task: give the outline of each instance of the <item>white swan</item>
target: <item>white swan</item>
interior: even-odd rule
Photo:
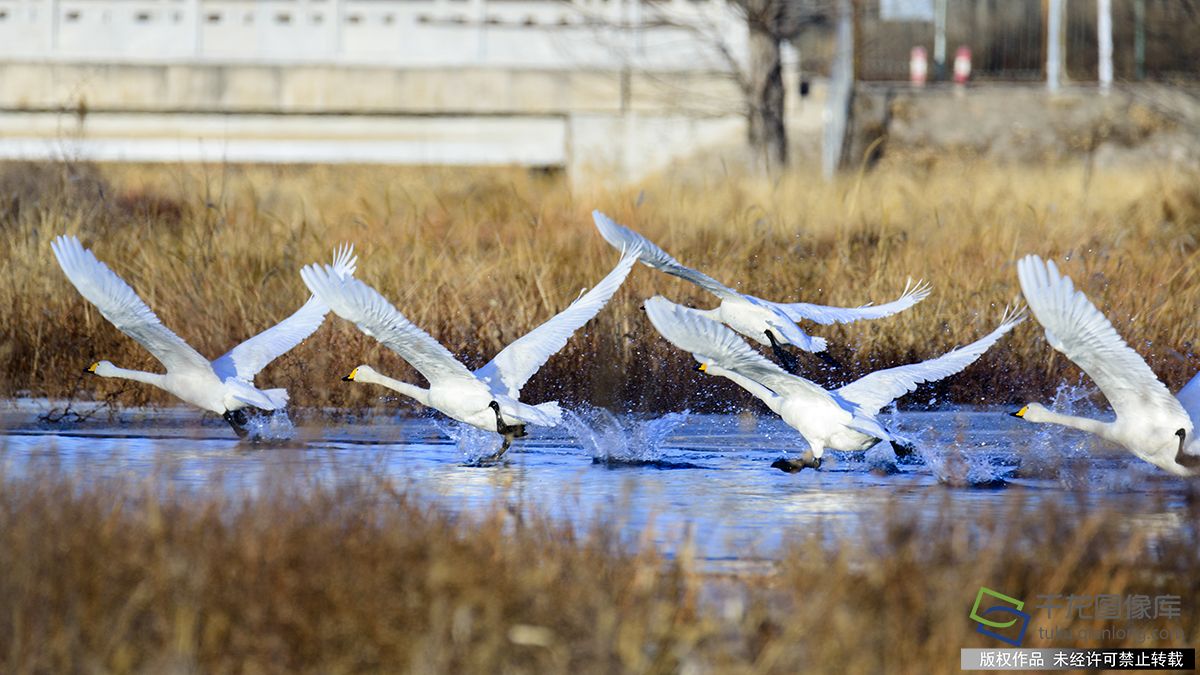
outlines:
[[[223,356],[211,362],[166,327],[131,287],[72,236],[62,235],[50,244],[62,270],[84,298],[91,302],[109,322],[147,349],[166,369],[166,373],[153,373],[120,368],[105,360],[93,363],[86,371],[99,376],[128,379],[156,386],[199,408],[221,414],[240,436],[245,436],[245,407],[270,411],[285,407],[289,396],[283,388],[260,390],[253,383],[254,377],[269,363],[296,346],[319,328],[329,308],[313,296],[288,318],[235,347]],[[354,273],[356,260],[351,246],[344,246],[335,252],[332,269],[339,275],[348,276]]]
[[[824,338],[810,336],[796,324],[804,319],[822,325],[883,318],[912,307],[930,295],[930,287],[923,282],[912,283],[910,279],[899,299],[882,305],[868,305],[852,308],[817,305],[808,303],[777,303],[737,292],[703,273],[685,266],[645,237],[614,221],[599,211],[593,211],[593,218],[602,237],[613,246],[622,250],[637,246],[642,248],[641,262],[649,267],[686,280],[717,296],[722,301],[716,308],[700,311],[709,318],[727,325],[743,335],[765,346],[771,346],[775,354],[790,370],[795,371],[795,358],[781,349],[781,345],[791,344],[805,351],[819,353],[826,349],[827,343]]]
[[[472,373],[441,344],[408,320],[372,287],[356,279],[339,275],[328,265],[308,265],[300,273],[312,292],[332,307],[334,312],[400,355],[421,373],[430,384],[426,389],[382,375],[369,366],[361,364],[343,379],[382,385],[460,421],[488,431],[496,430],[504,439],[500,450],[487,460],[497,459],[510,447],[512,439],[525,436],[525,423],[555,427],[562,419],[557,401],[531,405],[519,401],[520,390],[551,356],[561,349],[573,333],[596,315],[619,288],[637,260],[638,250],[624,254],[613,270],[603,280],[561,312],[503,349],[491,362]]]
[[[1043,325],[1048,343],[1081,368],[1100,388],[1116,413],[1116,421],[1106,422],[1056,413],[1034,402],[1013,414],[1030,422],[1058,424],[1088,432],[1125,447],[1138,457],[1176,475],[1200,475],[1200,446],[1194,434],[1200,414],[1200,375],[1193,377],[1175,397],[1156,376],[1142,357],[1125,343],[1108,320],[1067,277],[1061,274],[1053,262],[1031,254],[1018,262],[1018,276],[1025,298],[1038,321]]]
[[[646,313],[658,332],[670,342],[693,355],[700,371],[732,380],[765,403],[803,436],[810,447],[799,463],[781,459],[772,466],[788,471],[819,467],[825,448],[843,451],[866,450],[882,440],[894,440],[875,418],[878,412],[898,397],[914,390],[920,383],[939,380],[961,371],[976,360],[1024,318],[1021,312],[1006,311],[998,327],[980,340],[927,361],[873,372],[836,390],[828,391],[808,380],[786,372],[754,350],[732,331],[698,311],[684,308],[656,295],[645,303]]]

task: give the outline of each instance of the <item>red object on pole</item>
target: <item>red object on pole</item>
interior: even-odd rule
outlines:
[[[969,47],[965,46],[961,46],[957,49],[954,63],[953,72],[954,82],[959,86],[965,85],[970,77],[972,65],[971,64],[971,51]]]
[[[928,56],[924,47],[920,46],[914,46],[911,51],[910,60],[910,81],[913,86],[918,87],[923,87],[927,81],[928,73]]]

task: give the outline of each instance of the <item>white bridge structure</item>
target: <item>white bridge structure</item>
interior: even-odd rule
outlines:
[[[604,172],[633,179],[703,147],[739,142],[745,130],[744,101],[733,74],[745,64],[746,22],[725,0],[0,0],[0,158],[74,157],[114,161],[347,162],[425,164],[512,164]]]
[[[745,52],[745,22],[721,0],[0,0],[0,58],[45,61],[80,60],[129,63],[200,62],[263,64],[327,63],[387,66],[397,68],[483,66],[509,68],[563,69],[725,70]]]

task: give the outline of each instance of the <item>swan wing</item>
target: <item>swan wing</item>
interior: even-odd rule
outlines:
[[[597,210],[592,212],[594,221],[602,237],[611,245],[621,251],[631,250],[641,247],[640,261],[647,266],[688,281],[721,298],[732,297],[740,297],[740,294],[703,273],[685,266],[680,263],[669,254],[645,237],[624,226],[617,223],[601,212]]]
[[[431,383],[458,378],[476,382],[474,376],[447,349],[405,317],[374,288],[351,276],[343,276],[331,265],[310,264],[301,270],[301,277],[312,293],[341,317],[355,324],[363,333],[376,339],[411,364]]]
[[[871,320],[887,317],[910,308],[925,299],[931,293],[931,287],[923,281],[913,283],[910,278],[902,295],[892,302],[879,305],[869,304],[854,308],[829,306],[806,303],[772,303],[783,311],[794,321],[806,320],[823,325],[839,323],[849,323],[861,320]]]
[[[475,376],[486,383],[494,393],[501,393],[517,398],[521,389],[531,376],[540,369],[551,356],[563,348],[571,336],[598,313],[604,307],[619,288],[638,259],[640,251],[636,248],[625,252],[614,269],[593,288],[577,299],[564,310],[506,347],[489,362],[475,372]]]
[[[233,376],[250,382],[266,366],[301,343],[319,328],[329,310],[329,306],[313,295],[304,305],[289,317],[240,344],[213,362],[213,368],[221,379]],[[354,276],[357,259],[350,244],[344,244],[334,252],[332,268],[340,276]]]
[[[1029,255],[1018,262],[1018,277],[1025,297],[1032,311],[1045,330],[1046,338],[1050,345],[1077,365],[1096,382],[1118,416],[1147,417],[1160,420],[1164,414],[1188,419],[1186,411],[1148,366],[1142,357],[1125,343],[1109,321],[1088,299],[1085,294],[1075,289],[1071,280],[1059,272],[1053,261],[1044,261],[1036,255]]]
[[[645,307],[648,318],[662,336],[677,347],[690,353],[701,363],[712,363],[745,376],[781,395],[801,393],[828,398],[830,394],[816,384],[788,373],[753,349],[733,330],[694,311],[671,302],[660,296],[656,296],[646,301]]]
[[[971,344],[956,348],[936,358],[917,363],[876,371],[840,388],[836,393],[841,399],[858,406],[862,412],[873,415],[899,397],[914,390],[922,383],[936,381],[957,373],[969,366],[1025,318],[1024,310],[1011,310],[1006,310],[999,326],[989,334]]]
[[[1176,396],[1177,399],[1195,423],[1200,420],[1200,373],[1198,373],[1182,388]],[[1195,428],[1200,428],[1200,424],[1194,424]]]
[[[170,373],[198,372],[211,372],[211,365],[203,356],[165,326],[134,290],[74,237],[63,235],[51,242],[52,249],[64,273],[84,298],[91,302],[110,323],[147,349]]]

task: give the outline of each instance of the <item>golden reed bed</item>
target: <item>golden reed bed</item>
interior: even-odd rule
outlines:
[[[415,169],[349,167],[119,166],[6,164],[0,167],[0,365],[3,396],[98,396],[123,405],[167,402],[162,392],[128,383],[82,379],[80,369],[101,357],[132,368],[156,368],[151,357],[109,325],[72,289],[50,255],[49,242],[56,233],[76,233],[140,293],[168,325],[210,358],[295,310],[307,295],[296,270],[307,262],[325,260],[336,243],[352,240],[360,253],[359,276],[391,298],[398,308],[472,365],[481,365],[499,349],[563,307],[610,269],[617,256],[594,231],[588,212],[596,207],[649,236],[683,261],[749,293],[772,299],[852,305],[895,298],[910,275],[931,281],[935,293],[915,309],[887,319],[841,327],[805,326],[830,339],[832,355],[848,366],[841,380],[864,371],[932,356],[984,334],[1019,292],[1012,263],[1025,252],[1071,260],[1062,265],[1172,387],[1180,386],[1200,365],[1191,352],[1199,304],[1200,176],[1167,171],[1005,167],[961,163],[921,166],[893,164],[830,184],[802,172],[771,182],[735,175],[657,179],[625,189],[573,189],[564,179],[513,170]],[[607,308],[529,383],[526,400],[558,398],[632,410],[717,407],[749,400],[735,387],[693,374],[687,359],[655,334],[637,306],[653,293],[707,307],[712,300],[691,285],[639,267]],[[381,391],[338,382],[355,364],[370,362],[400,378],[418,378],[410,367],[344,322],[333,317],[312,339],[270,366],[258,379],[265,386],[287,386],[297,407],[377,405]],[[1063,378],[1078,379],[1076,369],[1049,349],[1034,322],[1028,322],[970,369],[909,398],[906,402],[1012,403],[1046,395]],[[810,357],[814,380],[829,380]]]
[[[340,477],[335,486],[303,476],[271,475],[253,498],[229,497],[218,480],[181,494],[151,479],[79,480],[50,463],[30,476],[0,478],[0,670],[6,673],[662,673],[957,673],[960,648],[1005,646],[975,633],[968,614],[981,584],[1024,599],[1032,616],[1023,646],[1184,647],[1200,643],[1200,576],[1194,572],[1199,516],[1195,500],[1176,507],[1178,531],[1157,543],[1155,521],[1130,521],[1120,509],[1091,507],[1084,493],[1032,510],[1018,491],[995,513],[963,520],[946,492],[931,492],[928,505],[901,498],[879,510],[881,521],[823,523],[818,516],[807,530],[790,532],[779,563],[738,573],[713,573],[687,551],[668,559],[656,552],[652,531],[627,544],[611,524],[583,531],[503,504],[476,516],[448,516],[383,479]],[[1039,595],[1175,597],[1177,615],[1118,622],[1036,610]],[[604,514],[610,524],[624,520],[618,508]],[[1122,636],[1102,633],[1115,625],[1129,629]]]

